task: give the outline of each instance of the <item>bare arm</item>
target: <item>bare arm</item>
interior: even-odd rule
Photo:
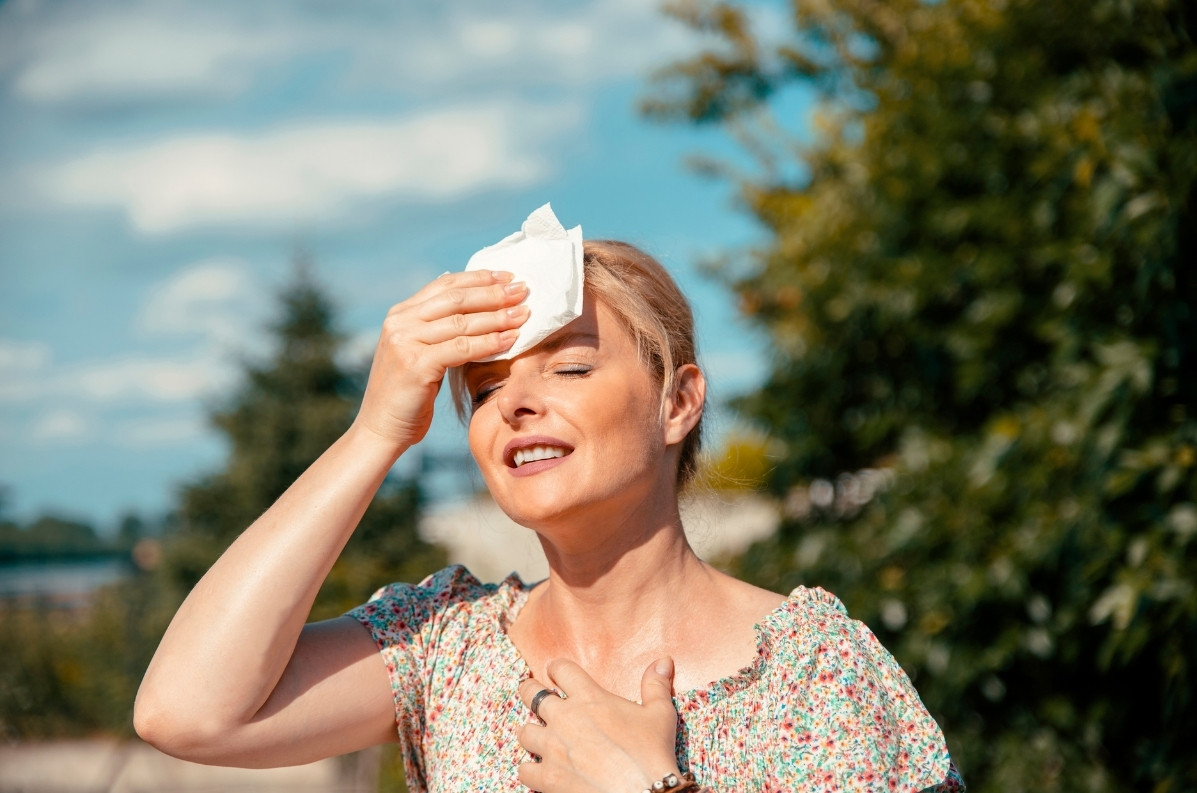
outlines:
[[[386,670],[372,638],[356,620],[346,616],[323,622],[308,624],[303,628],[291,658],[266,702],[250,720],[231,730],[214,724],[194,727],[194,732],[172,736],[173,740],[162,741],[171,753],[198,762],[245,767],[268,767],[299,764],[396,740],[395,711]]]
[[[384,325],[361,410],[354,424],[256,521],[229,547],[191,592],[172,621],[144,677],[135,706],[135,727],[141,736],[167,753],[205,763],[265,766],[301,763],[394,739],[394,713],[388,680],[381,660],[365,629],[349,618],[303,626],[319,588],[385,476],[400,455],[424,436],[431,421],[434,398],[448,368],[509,348],[527,311],[517,305],[525,291],[508,286],[509,276],[474,271],[443,276],[391,310]]]
[[[300,723],[329,717],[315,692],[356,688],[389,706],[387,679],[372,642],[363,627],[353,624],[334,630],[304,624],[319,588],[392,462],[385,448],[359,429],[352,429],[303,474],[274,505],[232,544],[190,593],[172,621],[144,677],[135,708],[135,726],[142,737],[170,754],[201,762],[228,764],[260,749],[315,726]],[[387,739],[382,728],[394,725],[393,709],[376,718],[353,750]],[[254,765],[279,765],[336,753],[330,750],[306,757],[258,755]]]

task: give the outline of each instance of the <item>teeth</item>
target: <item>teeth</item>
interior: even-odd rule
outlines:
[[[547,459],[563,457],[567,453],[565,449],[557,447],[543,446],[534,446],[516,451],[514,458],[515,466],[519,467],[526,463]]]

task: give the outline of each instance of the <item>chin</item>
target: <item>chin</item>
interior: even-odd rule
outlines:
[[[582,475],[582,469],[569,470],[565,466],[524,478],[514,478],[501,471],[493,478],[483,475],[489,492],[498,507],[515,523],[538,532],[579,522],[593,532],[596,520],[606,524],[616,515],[634,511],[660,489],[657,470],[635,465],[621,472],[606,471],[602,477]]]
[[[568,505],[555,498],[541,498],[525,496],[519,498],[497,496],[492,492],[492,497],[503,512],[514,522],[529,529],[536,531],[568,518],[569,514],[577,509],[576,505]]]

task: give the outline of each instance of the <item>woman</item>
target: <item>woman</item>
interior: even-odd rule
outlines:
[[[389,311],[360,412],[352,427],[229,548],[189,595],[161,642],[139,692],[134,721],[141,736],[170,754],[206,763],[251,766],[293,765],[399,739],[412,791],[585,791],[698,790],[736,791],[829,789],[912,790],[959,784],[938,728],[889,654],[825,592],[800,588],[787,598],[728,577],[698,559],[686,541],[678,511],[678,490],[694,475],[706,386],[695,359],[691,311],[673,281],[653,259],[625,243],[586,242],[583,315],[522,355],[479,363],[509,348],[527,316],[525,287],[503,272],[447,273]],[[456,397],[470,402],[469,445],[493,498],[513,519],[537,532],[549,562],[549,579],[531,586],[514,577],[486,586],[457,566],[415,585],[392,585],[344,618],[303,625],[317,590],[388,470],[428,429],[438,388],[450,369]]]

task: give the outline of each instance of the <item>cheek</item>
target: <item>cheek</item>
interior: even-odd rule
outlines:
[[[625,399],[607,400],[600,406],[604,416],[604,424],[616,447],[645,458],[658,456],[663,448],[660,418],[656,410],[655,394],[646,395],[630,389]]]
[[[480,410],[471,417],[467,429],[467,441],[470,452],[480,470],[485,476],[486,472],[485,464],[489,459],[488,446],[486,438],[488,434],[485,430],[485,417],[480,414],[486,409],[484,405]]]

